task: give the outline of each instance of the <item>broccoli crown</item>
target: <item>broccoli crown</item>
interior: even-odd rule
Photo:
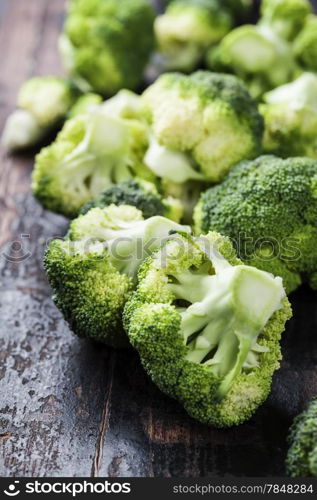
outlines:
[[[129,205],[137,208],[142,212],[144,219],[157,215],[165,215],[165,206],[161,197],[154,184],[140,180],[131,180],[114,185],[103,192],[101,194],[97,199],[90,202],[83,207],[80,214],[86,214],[91,208],[98,207],[102,208],[113,204],[118,205]]]
[[[73,0],[70,4],[70,10],[65,22],[64,31],[60,43],[60,50],[65,66],[84,89],[88,88],[102,94],[111,95],[124,87],[134,89],[141,83],[144,69],[154,46],[154,35],[153,30],[154,12],[149,2],[145,0]]]
[[[303,67],[309,71],[317,71],[317,16],[311,14],[308,18],[304,27],[297,37],[294,42],[294,53],[298,61]]]
[[[93,108],[100,105],[102,102],[102,98],[100,95],[93,93],[86,93],[78,98],[75,103],[71,108],[68,114],[69,119],[79,115],[84,114],[88,112]]]
[[[295,418],[294,422],[291,428],[289,438],[290,448],[287,455],[286,464],[287,474],[292,477],[317,477],[317,399],[313,399],[306,410]]]
[[[268,395],[274,370],[278,368],[281,355],[279,341],[285,322],[290,316],[290,307],[283,288],[281,279],[242,264],[237,258],[230,241],[215,232],[196,239],[184,235],[166,243],[161,250],[148,259],[140,269],[138,287],[127,302],[124,313],[124,321],[131,343],[138,351],[145,369],[161,390],[180,401],[191,416],[205,423],[219,427],[236,425],[249,418]]]
[[[308,281],[317,268],[317,162],[304,158],[290,158],[285,160],[272,156],[263,156],[253,161],[240,163],[230,173],[223,183],[208,190],[203,194],[195,210],[195,220],[197,232],[219,231],[231,239],[242,260],[249,264],[282,277],[287,291],[291,292],[299,286],[302,281]]]
[[[65,123],[64,127],[52,144],[42,150],[36,158],[35,168],[33,174],[33,191],[44,207],[71,217],[78,214],[81,207],[90,200],[97,197],[101,192],[115,183],[131,179],[136,175],[147,176],[147,170],[143,165],[143,158],[148,142],[148,135],[147,126],[140,121],[130,120],[108,115],[102,105],[85,114],[76,116]]]
[[[307,16],[311,13],[312,9],[309,0],[263,0],[261,6],[261,13],[262,17],[260,21],[268,24],[281,36],[287,39],[293,39],[301,29],[305,23]]]
[[[152,140],[144,160],[146,164],[156,175],[177,183],[182,183],[188,180],[219,181],[223,178],[233,165],[242,159],[255,157],[260,152],[263,127],[263,122],[255,103],[242,83],[235,76],[199,71],[189,76],[173,73],[163,75],[143,93],[144,112],[152,127]]]
[[[142,103],[140,95],[126,89],[122,89],[114,96],[103,103],[102,108],[108,115],[117,117],[118,116],[125,119],[134,119],[141,120],[143,119],[142,108]]]
[[[2,142],[7,149],[14,151],[32,147],[39,143],[52,128],[57,127],[65,117],[75,100],[77,93],[75,89],[66,81],[61,78],[50,76],[35,77],[25,82],[20,89],[17,102],[19,109],[15,110],[8,118],[5,124],[2,136]]]
[[[9,115],[5,123],[1,138],[1,144],[10,151],[17,151],[32,147],[41,141],[43,137],[43,128],[38,123],[35,117],[29,112],[18,108]]]
[[[265,122],[264,149],[266,152],[275,154],[282,157],[297,156],[306,156],[317,160],[317,140],[316,136],[317,120],[317,76],[312,73],[305,73],[293,82],[277,88],[264,96],[265,104],[261,105],[260,110],[264,117]]]
[[[238,27],[225,36],[217,48],[211,50],[207,57],[207,65],[213,70],[234,73],[246,83],[251,93],[254,97],[259,98],[265,92],[277,86],[291,81],[296,73],[296,66],[294,57],[290,45],[266,24],[261,24],[257,25],[246,25]]]
[[[169,5],[166,11],[163,15],[157,17],[155,23],[155,32],[160,52],[166,60],[166,64],[169,69],[178,70],[190,71],[194,69],[202,58],[204,54],[204,50],[211,45],[219,41],[231,28],[233,24],[233,18],[229,9],[223,3],[218,0],[173,0]]]
[[[80,216],[71,223],[69,232],[65,240],[53,240],[46,252],[44,262],[48,277],[54,293],[54,300],[75,333],[81,336],[91,338],[118,347],[128,344],[123,332],[121,319],[123,306],[134,287],[139,266],[152,250],[156,250],[171,231],[190,231],[186,226],[181,226],[163,217],[153,217],[145,221],[140,211],[131,206],[118,206],[112,205],[103,209],[93,208],[85,215]]]

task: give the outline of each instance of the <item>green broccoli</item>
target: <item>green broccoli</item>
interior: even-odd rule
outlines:
[[[163,75],[145,91],[142,97],[146,117],[151,126],[152,138],[144,160],[145,164],[159,177],[177,184],[182,184],[191,181],[220,182],[232,166],[242,159],[255,157],[260,153],[263,128],[263,121],[258,111],[255,101],[251,98],[243,84],[235,76],[199,71],[189,76],[173,73]]]
[[[230,11],[234,18],[236,24],[240,24],[245,23],[249,20],[250,14],[252,13],[252,9],[254,2],[253,0],[224,0],[221,4],[225,4]]]
[[[68,235],[64,240],[56,239],[51,242],[45,254],[44,264],[54,295],[54,300],[75,333],[82,337],[86,337],[118,347],[127,345],[128,341],[122,329],[122,309],[129,295],[134,288],[139,267],[143,260],[149,256],[151,251],[156,250],[171,231],[180,231],[189,232],[189,228],[178,224],[161,216],[152,217],[146,220],[143,219],[142,212],[134,207],[125,205],[117,206],[111,205],[105,208],[94,208],[72,221]]]
[[[8,118],[5,125],[2,137],[2,142],[7,149],[12,151],[24,149],[32,147],[36,145],[53,129],[57,127],[63,120],[73,104],[77,95],[76,90],[66,81],[61,78],[50,76],[44,76],[42,77],[34,77],[24,83],[20,89],[17,100],[18,109],[11,114]]]
[[[147,260],[140,269],[137,289],[127,302],[124,312],[124,324],[132,344],[139,352],[142,364],[153,380],[162,391],[180,401],[191,416],[204,423],[218,427],[225,427],[239,424],[249,418],[269,394],[273,372],[278,368],[281,357],[279,342],[286,321],[291,315],[291,309],[283,288],[281,279],[243,264],[237,259],[230,241],[216,233],[210,233],[205,237],[195,238],[184,235],[167,242],[163,248]]]
[[[101,104],[103,100],[101,96],[97,94],[93,93],[88,93],[79,97],[68,113],[68,118],[74,118],[74,117],[79,115],[84,114],[89,111],[93,108],[100,105]]]
[[[141,179],[135,179],[114,185],[103,192],[97,199],[87,203],[82,209],[80,213],[85,215],[91,208],[98,207],[103,208],[110,205],[127,205],[134,206],[141,211],[145,219],[157,215],[161,215],[176,221],[177,223],[181,220],[183,213],[183,208],[181,202],[171,196],[164,199],[155,184]]]
[[[297,75],[297,68],[291,47],[284,39],[280,37],[267,25],[257,24],[259,25],[244,25],[233,30],[227,35],[223,39],[217,47],[210,50],[207,55],[207,66],[214,71],[222,71],[235,74],[245,82],[253,96],[257,98],[261,97],[263,93],[292,80]]]
[[[142,79],[144,70],[154,46],[154,33],[153,29],[154,17],[154,11],[148,1],[144,0],[72,0],[59,45],[62,58],[65,66],[79,87],[84,91],[93,90],[104,95],[112,95],[122,88],[137,89]]]
[[[221,40],[226,33],[233,27],[233,17],[225,2],[218,0],[173,0],[169,4],[165,13],[157,17],[155,23],[155,30],[159,51],[163,58],[165,68],[169,69],[189,72],[194,70],[202,59],[207,48]]]
[[[315,398],[310,403],[306,411],[296,417],[290,431],[289,439],[290,447],[286,461],[287,474],[292,477],[317,477],[317,399]]]
[[[288,40],[293,40],[304,25],[308,15],[313,11],[309,0],[262,0],[261,9],[261,17],[260,22],[269,26],[280,36]]]
[[[304,27],[295,40],[293,48],[295,56],[300,65],[309,71],[317,72],[317,16],[311,14],[308,18]]]
[[[265,104],[261,105],[260,110],[264,117],[265,122],[264,149],[266,152],[275,154],[282,157],[297,156],[307,156],[317,160],[317,138],[316,134],[317,124],[317,76],[312,73],[305,73],[293,82],[282,86],[264,95]]]
[[[33,173],[33,192],[45,208],[58,212],[70,217],[76,216],[83,205],[96,197],[106,189],[116,183],[131,179],[137,176],[151,180],[154,176],[143,164],[143,157],[148,145],[148,126],[139,120],[123,118],[107,112],[107,103],[92,108],[85,114],[80,114],[67,121],[54,143],[43,149],[36,158],[35,169]]]
[[[239,256],[244,262],[283,278],[285,287],[288,293],[294,290],[303,282],[310,282],[312,287],[316,284],[317,260],[317,162],[306,158],[290,158],[285,160],[272,156],[263,156],[255,160],[242,162],[233,169],[223,183],[208,190],[203,194],[196,208],[194,217],[197,233],[215,230],[231,238]]]

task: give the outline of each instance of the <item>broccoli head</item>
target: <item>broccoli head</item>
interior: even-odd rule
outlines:
[[[317,76],[312,73],[305,73],[293,82],[279,87],[264,95],[264,100],[265,104],[261,105],[260,110],[264,117],[265,122],[264,149],[266,152],[275,154],[282,157],[297,156],[306,156],[317,160],[317,138],[316,134],[317,124]]]
[[[164,65],[169,69],[183,71],[191,71],[196,68],[203,56],[206,49],[210,46],[218,42],[233,27],[233,17],[225,2],[218,0],[173,0],[169,5],[165,13],[157,17],[155,23],[155,32],[160,53],[164,60]]]
[[[310,281],[312,286],[316,283],[317,261],[317,162],[306,158],[290,158],[285,160],[272,156],[263,156],[253,161],[246,161],[239,164],[233,169],[223,183],[208,190],[203,194],[195,210],[195,221],[197,233],[214,230],[230,237],[241,259],[248,264],[272,273],[283,278],[287,292],[293,291],[303,282]]]
[[[305,25],[301,32],[298,35],[294,42],[294,53],[297,60],[302,67],[309,71],[317,72],[317,16],[312,15],[308,17]]]
[[[179,222],[183,214],[183,208],[181,203],[176,198],[168,197],[164,199],[155,184],[141,179],[135,179],[114,185],[103,192],[97,199],[87,203],[81,210],[81,214],[87,213],[91,208],[98,207],[103,208],[112,204],[117,205],[129,205],[138,208],[142,213],[145,219],[157,215],[161,215]]]
[[[74,102],[77,94],[76,90],[66,81],[61,78],[50,76],[44,76],[42,77],[34,77],[24,83],[20,89],[17,100],[18,109],[11,114],[8,118],[3,131],[2,141],[6,148],[12,151],[32,147],[39,143],[51,129],[57,127],[67,114]]]
[[[154,34],[153,30],[154,12],[149,2],[145,0],[72,0],[64,27],[64,32],[60,39],[60,51],[65,67],[79,86],[85,91],[92,90],[105,95],[112,95],[122,88],[136,89],[142,80],[144,70],[154,46]]]
[[[270,391],[272,375],[279,366],[281,355],[279,341],[286,321],[291,315],[290,305],[285,295],[281,279],[243,264],[237,258],[230,241],[216,233],[210,233],[205,237],[193,238],[188,235],[180,235],[167,243],[143,264],[139,272],[139,284],[127,303],[124,312],[124,324],[132,344],[138,350],[142,363],[152,379],[162,391],[180,401],[191,416],[202,422],[219,427],[225,427],[239,424],[248,419],[265,399]]]
[[[268,25],[277,33],[284,38],[290,40],[294,39],[295,37],[304,25],[308,15],[312,12],[312,8],[309,0],[262,0],[261,9],[261,18],[260,22]]]
[[[296,417],[290,431],[289,439],[290,447],[286,461],[287,474],[292,477],[317,477],[317,399],[315,398],[310,403],[307,409],[303,413]]]
[[[212,48],[207,55],[207,66],[214,71],[222,71],[235,74],[245,82],[253,96],[257,98],[261,97],[263,93],[292,80],[296,74],[297,69],[291,47],[285,40],[278,35],[268,26],[264,24],[257,25],[246,25],[238,27],[225,36],[221,42],[216,48]]]
[[[94,107],[85,114],[80,114],[67,121],[55,141],[49,146],[43,149],[36,158],[35,168],[33,174],[33,192],[45,208],[58,212],[71,217],[77,215],[82,206],[89,201],[95,198],[104,190],[116,183],[131,179],[137,175],[152,178],[152,174],[143,166],[143,159],[148,143],[148,132],[147,125],[138,120],[128,119],[108,114],[103,104],[98,107]]]
[[[190,180],[218,182],[224,177],[233,165],[242,159],[255,157],[260,152],[263,128],[263,122],[255,103],[242,83],[235,76],[199,71],[189,76],[173,73],[163,75],[143,93],[144,112],[152,128],[152,139],[144,160],[147,166],[159,177],[180,184]]]
[[[166,218],[158,216],[144,220],[141,212],[134,207],[125,205],[119,206],[111,205],[105,208],[94,208],[72,221],[68,235],[64,240],[58,239],[52,241],[46,252],[44,262],[49,281],[54,293],[54,300],[75,333],[82,337],[86,337],[118,347],[129,344],[123,331],[121,318],[124,304],[135,286],[137,272],[142,261],[158,248],[171,231],[189,231],[189,227],[179,225]]]

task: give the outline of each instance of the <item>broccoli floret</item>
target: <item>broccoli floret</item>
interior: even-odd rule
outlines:
[[[288,293],[294,290],[303,282],[309,281],[317,270],[317,162],[306,158],[290,158],[285,160],[272,156],[263,156],[253,161],[242,162],[233,169],[223,183],[208,190],[203,194],[195,210],[195,221],[197,233],[213,230],[230,237],[241,259],[248,264],[272,273],[283,278],[285,287]]]
[[[153,175],[143,164],[143,159],[148,143],[148,128],[146,124],[134,119],[126,119],[119,116],[112,116],[103,105],[95,107],[85,114],[76,116],[65,123],[64,127],[53,144],[43,149],[36,158],[35,169],[33,173],[33,191],[44,207],[71,217],[76,216],[83,205],[96,197],[104,190],[116,183],[131,179],[137,176],[151,179]]]
[[[309,71],[317,72],[317,16],[313,15],[309,16],[303,29],[295,40],[293,48],[294,48],[294,53],[300,65]]]
[[[136,89],[142,80],[144,70],[154,46],[154,34],[153,30],[154,16],[154,11],[149,2],[145,0],[72,0],[64,27],[64,32],[60,39],[60,52],[66,68],[79,86],[85,91],[92,90],[104,95],[112,95],[122,88]]]
[[[139,285],[127,303],[124,312],[124,324],[132,344],[138,350],[142,363],[152,379],[162,391],[179,400],[191,416],[202,422],[219,427],[225,427],[239,424],[249,418],[269,394],[273,372],[278,368],[281,357],[279,342],[286,321],[291,315],[290,305],[285,295],[281,279],[243,264],[237,259],[230,241],[216,233],[211,233],[207,236],[194,239],[189,236],[180,236],[172,241],[168,241],[163,248],[144,263],[139,272]]]
[[[253,4],[254,4],[253,0],[225,0],[221,3],[225,5],[226,5],[234,17],[236,24],[240,24],[245,23],[247,22],[252,10]]]
[[[129,205],[138,208],[142,213],[145,219],[157,215],[165,216],[179,222],[183,214],[183,208],[181,202],[174,198],[170,197],[164,199],[154,184],[150,182],[139,179],[124,182],[114,185],[106,190],[96,199],[86,204],[81,210],[81,214],[87,213],[91,208],[98,207],[103,208],[112,204],[119,205]]]
[[[296,417],[290,431],[289,439],[290,447],[286,461],[287,474],[292,477],[317,477],[317,399],[313,399],[310,403],[307,409],[303,413]]]
[[[126,89],[122,89],[113,97],[105,101],[102,106],[103,110],[109,115],[114,116],[119,116],[126,119],[143,119],[142,101],[140,96],[131,91]]]
[[[169,5],[165,13],[157,17],[155,23],[155,32],[159,50],[164,60],[164,66],[168,69],[190,72],[196,68],[203,57],[206,49],[210,46],[222,39],[225,34],[229,32],[233,25],[233,17],[225,2],[218,0],[173,0]]]
[[[219,182],[227,173],[233,165],[242,159],[256,157],[260,152],[263,127],[263,122],[255,102],[250,96],[243,84],[235,76],[199,71],[189,76],[173,73],[163,75],[143,93],[144,112],[152,128],[152,139],[144,160],[147,166],[158,176],[174,183],[182,184],[189,180]]]
[[[316,134],[317,124],[317,76],[312,73],[305,73],[292,83],[284,85],[266,94],[264,97],[265,104],[261,105],[260,110],[264,117],[265,121],[264,148],[266,152],[275,154],[282,157],[297,156],[307,156],[317,160],[317,138]]]
[[[162,191],[169,201],[171,200],[175,200],[181,205],[182,209],[182,218],[187,224],[192,224],[193,220],[193,212],[196,205],[200,197],[202,191],[205,191],[209,186],[210,188],[210,183],[195,181],[191,180],[184,183],[180,184],[170,181],[166,179],[162,179],[161,185]]]
[[[68,112],[75,100],[77,94],[75,89],[66,81],[61,78],[50,76],[34,77],[24,83],[20,89],[17,100],[18,109],[9,116],[5,125],[2,137],[2,142],[6,148],[13,151],[32,147],[36,145],[53,129],[59,125]]]
[[[134,207],[125,205],[119,206],[112,205],[103,209],[93,208],[85,215],[80,216],[71,223],[69,232],[65,240],[53,240],[46,252],[44,263],[48,278],[54,293],[54,300],[75,333],[82,337],[86,337],[118,347],[129,344],[123,331],[121,319],[123,306],[135,286],[138,269],[143,260],[159,247],[162,241],[168,236],[170,231],[180,231],[189,232],[189,228],[175,223],[168,219],[158,216],[144,220],[141,212]]]
[[[88,93],[79,97],[68,113],[68,118],[72,118],[79,115],[84,114],[88,112],[92,109],[101,104],[103,99],[100,95],[93,93]]]
[[[261,18],[260,22],[268,25],[279,35],[288,40],[293,40],[294,38],[303,27],[308,16],[312,10],[309,0],[262,0],[261,9]]]
[[[268,26],[263,24],[257,25],[244,25],[233,30],[227,35],[222,40],[218,47],[211,49],[207,56],[207,66],[212,70],[233,73],[242,79],[246,84],[254,97],[260,98],[263,93],[292,80],[296,74],[297,69],[291,47],[284,39],[280,37]]]

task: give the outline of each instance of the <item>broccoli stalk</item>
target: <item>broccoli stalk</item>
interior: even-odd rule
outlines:
[[[154,216],[144,220],[142,212],[134,207],[126,205],[117,206],[111,205],[104,209],[96,208],[91,209],[87,214],[72,221],[68,235],[71,241],[93,241],[105,242],[109,251],[109,260],[119,272],[127,275],[136,281],[137,272],[142,261],[161,245],[164,234],[168,235],[169,231],[176,231],[189,230],[188,226],[182,226],[162,216]]]
[[[124,314],[125,325],[131,342],[138,350],[143,364],[155,383],[165,392],[180,401],[191,416],[205,423],[221,427],[236,425],[249,418],[269,393],[273,371],[279,366],[280,354],[279,340],[285,322],[290,316],[290,309],[281,280],[267,273],[242,264],[237,258],[229,241],[215,232],[195,240],[189,236],[181,236],[168,242],[141,267],[138,287],[127,303]]]
[[[150,168],[152,172],[160,178],[173,182],[177,184],[182,184],[189,180],[198,180],[203,181],[205,178],[204,174],[198,171],[198,168],[188,154],[170,149],[160,144],[154,138],[150,141],[150,145],[144,158],[144,163]]]
[[[77,100],[70,110],[68,114],[68,118],[74,118],[74,117],[79,115],[84,114],[92,110],[96,107],[100,105],[102,102],[102,98],[100,95],[93,93],[86,93],[78,98]]]
[[[189,228],[159,216],[144,220],[141,212],[134,207],[111,205],[105,208],[93,208],[87,213],[72,221],[69,232],[65,240],[54,240],[47,249],[44,262],[49,281],[54,293],[54,300],[75,333],[80,336],[94,339],[116,347],[127,346],[128,342],[122,327],[122,311],[125,303],[135,286],[137,272],[140,265],[152,250],[156,250],[171,231],[179,231],[190,232]]]
[[[307,409],[302,413],[296,417],[290,431],[289,438],[290,447],[287,455],[286,466],[287,474],[292,477],[317,477],[317,399],[315,398],[310,403]]]
[[[29,148],[38,144],[48,133],[59,125],[65,117],[75,101],[76,95],[75,89],[66,81],[61,78],[50,76],[34,77],[24,83],[20,89],[17,100],[18,109],[9,115],[4,128],[2,138],[2,142],[8,150],[13,151]]]
[[[309,0],[263,0],[261,6],[261,16],[260,23],[270,26],[278,35],[288,40],[293,40],[294,38],[303,27],[308,15],[313,11]]]

